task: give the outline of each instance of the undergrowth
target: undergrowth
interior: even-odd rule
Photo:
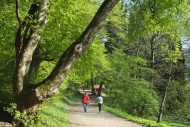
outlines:
[[[71,127],[71,123],[69,122],[68,117],[67,109],[69,105],[70,104],[75,101],[76,101],[76,95],[72,94],[74,93],[70,91],[61,90],[58,94],[44,102],[38,112],[38,121],[35,125],[35,127]]]

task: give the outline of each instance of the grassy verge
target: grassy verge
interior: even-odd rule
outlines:
[[[162,120],[164,123],[168,123],[168,124],[172,126],[170,127],[190,127],[190,122],[181,118],[177,117],[173,115],[164,115],[162,119]]]
[[[103,108],[107,111],[121,118],[123,118],[129,121],[131,121],[137,123],[141,125],[143,125],[147,127],[169,127],[171,126],[163,123],[157,123],[154,121],[149,120],[140,118],[139,117],[135,117],[124,112],[123,112],[120,110],[108,107],[109,106],[104,105]]]
[[[35,127],[71,127],[71,125],[68,119],[67,109],[69,105],[70,104],[76,100],[76,95],[75,95],[71,92],[60,91],[58,94],[53,97],[49,99],[44,103],[43,104],[38,113],[38,121]]]

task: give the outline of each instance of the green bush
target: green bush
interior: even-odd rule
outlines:
[[[28,115],[24,112],[25,113],[20,113],[17,109],[17,105],[14,103],[10,103],[10,107],[7,107],[3,109],[12,115],[10,116],[14,116],[14,120],[18,121],[22,123],[27,127],[32,127],[35,123],[37,120],[38,119],[37,114]]]

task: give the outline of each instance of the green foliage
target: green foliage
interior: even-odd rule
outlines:
[[[112,69],[110,73],[106,73],[112,77],[107,77],[108,82],[107,80],[106,84],[107,84],[106,92],[108,96],[108,102],[111,107],[116,107],[122,109],[122,110],[134,115],[138,115],[144,117],[153,116],[157,115],[158,107],[158,97],[156,93],[153,89],[155,88],[149,83],[149,82],[142,78],[146,75],[145,74],[150,72],[151,70],[145,67],[146,63],[146,61],[139,57],[131,56],[126,57],[124,54],[116,50],[112,55],[111,57],[112,65]]]
[[[180,38],[184,36],[187,31],[186,26],[183,22],[189,20],[189,17],[185,16],[185,11],[189,10],[187,6],[186,0],[180,2],[173,0],[172,1],[166,0],[167,1],[162,0],[158,2],[154,0],[146,0],[144,1],[136,1],[128,2],[126,7],[128,23],[127,33],[127,37],[129,44],[129,49],[135,50],[136,52],[133,51],[129,52],[146,59],[148,63],[147,66],[153,69],[153,75],[148,75],[145,81],[151,81],[153,85],[157,87],[157,91],[161,96],[165,88],[169,84],[168,96],[168,101],[166,101],[166,108],[170,110],[170,108],[175,107],[176,110],[178,110],[180,106],[178,105],[183,105],[182,98],[185,98],[183,93],[184,89],[180,87],[184,85],[184,76],[183,78],[184,70],[183,71],[184,64],[180,61],[183,61],[181,49]],[[168,82],[169,76],[172,76],[172,82]],[[181,75],[176,74],[180,73]]]
[[[177,10],[178,11],[182,9],[181,6],[184,3],[176,3],[178,2],[174,0],[170,1],[166,1],[162,0],[163,1],[155,2],[154,0],[150,0],[150,1],[145,0],[145,1],[134,4],[132,4],[126,9],[131,9],[128,11],[129,15],[129,26],[128,37],[136,41],[141,37],[145,37],[155,33],[158,31],[164,32],[162,33],[164,34],[168,34],[173,38],[178,37],[179,31],[178,32],[180,18],[178,18]]]
[[[80,36],[87,26],[93,17],[94,13],[98,8],[94,1],[85,0],[78,2],[70,0],[64,1],[64,2],[60,0],[56,1],[50,1],[50,9],[48,12],[48,22],[44,32],[43,33],[40,44],[40,54],[37,55],[43,61],[40,63],[40,67],[37,73],[38,74],[37,79],[33,79],[31,80],[34,84],[42,80],[50,73],[60,57],[63,51]],[[92,73],[95,77],[98,71],[97,66],[106,66],[103,64],[107,64],[105,58],[105,54],[103,52],[102,40],[97,37],[92,45],[85,53],[73,66],[67,77],[67,81],[71,80],[73,82],[78,83],[78,84],[92,76]],[[54,61],[46,61],[46,59],[51,59]],[[67,83],[65,81],[65,86]]]
[[[105,43],[105,47],[108,53],[112,53],[112,51],[116,48],[120,49],[121,50],[125,50],[126,52],[126,29],[123,29],[126,27],[127,23],[125,16],[125,14],[122,9],[122,4],[120,3],[118,3],[115,7],[113,11],[110,14],[109,18],[108,18],[104,28],[105,34],[103,36]]]
[[[48,23],[43,34],[42,40],[41,41],[41,45],[43,49],[43,52],[51,58],[52,56],[55,58],[59,58],[59,57],[64,50],[74,41],[80,36],[87,26],[91,20],[97,8],[98,7],[94,6],[93,2],[85,0],[78,2],[72,0],[68,0],[63,2],[62,0],[52,0],[54,1],[50,1],[50,8],[48,18]],[[45,47],[50,47],[48,48]]]
[[[3,108],[4,106],[8,106],[9,103],[13,100],[12,95],[12,77],[14,70],[14,62],[15,58],[14,49],[14,36],[16,31],[15,30],[17,23],[15,19],[15,13],[14,15],[15,9],[14,4],[8,3],[10,4],[5,4],[4,6],[0,7],[0,29],[0,42],[1,40],[0,47],[0,69],[0,106],[1,104],[0,108]]]
[[[14,116],[14,120],[16,120],[22,123],[26,126],[28,127],[32,127],[33,126],[35,122],[38,118],[36,114],[30,115],[25,114],[27,113],[20,113],[17,109],[17,107],[15,103],[10,103],[10,107],[6,107],[5,109],[9,114],[10,112],[11,116]]]
[[[39,72],[34,72],[38,74],[38,76],[33,78],[32,77],[31,83],[37,83],[41,81],[45,78],[46,78],[47,74],[49,74],[52,70],[54,66],[55,68],[55,64],[57,64],[53,61],[49,62],[51,61],[44,61],[40,63],[41,65],[38,71]]]
[[[189,120],[190,118],[190,108],[189,110],[190,102],[190,95],[189,97],[190,91],[189,92],[190,88],[189,86],[181,88],[182,86],[177,90],[179,91],[183,91],[183,93],[180,93],[185,96],[177,96],[176,93],[172,95],[173,98],[170,98],[167,100],[171,102],[168,104],[171,104],[167,107],[172,107],[173,109],[172,111],[173,115],[174,117],[174,115],[179,118],[181,118],[179,119],[185,122]],[[179,102],[176,98],[178,98],[182,99],[181,101],[183,102]],[[177,97],[175,98],[173,97]],[[170,121],[172,121],[171,119]],[[183,90],[180,90],[181,89]]]
[[[92,45],[85,53],[75,64],[70,72],[69,77],[69,79],[74,81],[78,83],[80,83],[90,78],[96,77],[100,75],[100,71],[108,70],[110,65],[110,64],[106,57],[106,54],[104,54],[103,46],[103,42],[99,39],[97,39],[99,38],[95,39],[93,44]],[[78,69],[79,68],[81,69]]]

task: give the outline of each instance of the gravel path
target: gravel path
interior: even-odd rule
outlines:
[[[103,110],[99,115],[97,104],[95,102],[95,97],[90,97],[91,101],[92,102],[88,105],[88,109],[87,112],[84,112],[83,107],[81,101],[73,103],[68,109],[69,117],[69,121],[71,122],[72,126],[73,127],[142,127],[142,126],[135,123],[133,123],[129,121],[123,120],[125,119],[118,118],[112,114],[108,113],[108,112]]]

